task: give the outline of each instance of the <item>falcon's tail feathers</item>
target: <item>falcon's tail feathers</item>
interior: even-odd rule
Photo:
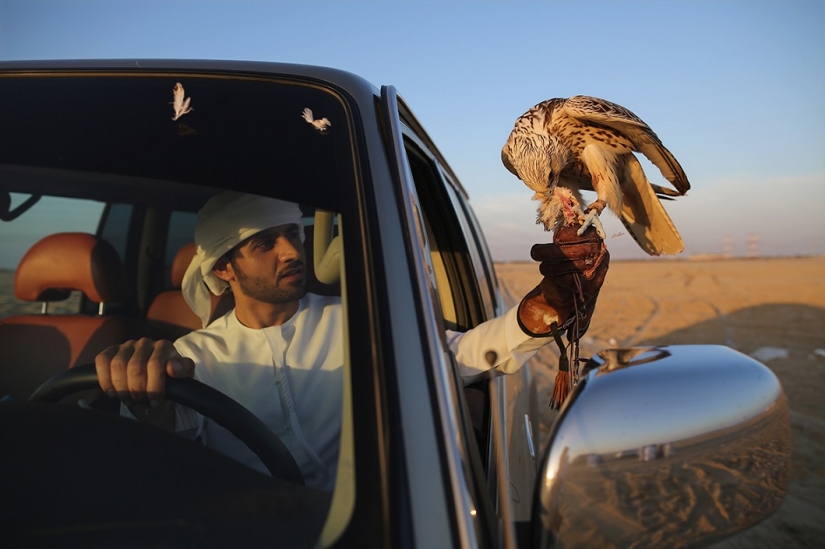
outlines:
[[[684,196],[680,193],[670,188],[661,186],[656,184],[650,183],[650,185],[655,193],[660,198],[668,200],[673,200],[675,197]]]
[[[623,223],[639,246],[650,255],[677,254],[683,251],[684,244],[680,235],[661,203],[656,191],[658,186],[649,183],[637,158],[633,155],[624,155],[624,165],[619,167],[621,185],[624,198],[622,211],[619,216]]]

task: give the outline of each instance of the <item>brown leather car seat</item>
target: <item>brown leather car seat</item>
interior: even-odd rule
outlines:
[[[173,340],[189,332],[202,327],[200,319],[191,309],[184,299],[181,290],[184,275],[196,251],[194,242],[182,246],[173,260],[170,276],[173,289],[161,292],[153,300],[147,313],[147,320],[154,337],[159,338]],[[212,313],[210,321],[221,316],[234,307],[234,299],[231,292],[226,292],[221,296],[212,296]]]
[[[43,313],[14,315],[0,320],[0,396],[10,395],[17,400],[24,400],[41,384],[50,377],[73,366],[94,362],[95,355],[104,348],[142,335],[143,323],[134,317],[107,314],[107,306],[127,301],[128,293],[125,269],[115,249],[107,242],[93,235],[84,233],[59,233],[42,238],[25,254],[15,273],[14,291],[17,299],[32,302],[44,302]],[[90,300],[99,304],[97,314],[48,314],[48,303],[67,299],[72,291],[80,291]]]

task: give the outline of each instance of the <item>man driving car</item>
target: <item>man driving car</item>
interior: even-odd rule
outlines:
[[[296,460],[307,486],[331,491],[334,484],[341,424],[344,336],[341,298],[307,293],[301,210],[295,203],[234,192],[223,192],[209,200],[199,213],[195,232],[196,254],[184,277],[183,295],[205,326],[174,341],[143,339],[104,349],[96,358],[96,369],[102,390],[125,401],[159,403],[163,398],[166,377],[192,377],[230,396],[260,418],[282,440]],[[515,372],[547,342],[551,324],[563,325],[576,311],[574,292],[560,292],[550,281],[556,270],[568,274],[573,261],[556,261],[540,287],[529,294],[519,306],[464,333],[447,331],[446,338],[464,380],[475,379],[493,369],[493,374]],[[223,427],[181,406],[176,406],[176,431],[188,431],[208,446],[262,472],[268,472],[256,455]],[[590,306],[587,321],[607,267],[607,256],[600,238],[583,243],[591,255],[599,257],[599,277],[585,278],[585,295]],[[235,308],[207,325],[211,311],[211,295],[219,295],[229,289],[235,298]],[[491,365],[488,356],[496,357]]]

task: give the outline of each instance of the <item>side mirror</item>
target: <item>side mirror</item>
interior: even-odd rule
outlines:
[[[579,383],[570,395],[552,429],[549,446],[541,464],[533,508],[533,547],[688,547],[721,539],[758,523],[778,508],[788,488],[791,444],[789,415],[784,393],[776,376],[766,366],[728,347],[707,345],[689,345],[603,351],[586,365]]]

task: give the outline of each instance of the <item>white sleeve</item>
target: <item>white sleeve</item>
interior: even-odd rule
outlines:
[[[192,410],[178,403],[173,403],[172,408],[174,412],[174,432],[188,439],[193,440],[199,437],[203,438],[203,416]],[[130,408],[121,401],[120,408],[120,416],[134,420],[139,420],[134,410]],[[153,413],[152,409],[145,403],[144,405],[136,409],[138,414],[145,416],[143,421],[148,421],[157,425],[156,421],[148,420],[145,417],[151,417]],[[167,422],[161,419],[161,424],[164,426]]]
[[[200,439],[205,446],[204,419],[202,415],[187,407],[177,403],[174,404],[175,417],[175,433],[191,440]],[[192,358],[196,362],[194,379],[198,380],[198,361],[197,356],[186,343],[185,336],[173,342],[176,349],[181,356]]]
[[[553,339],[549,337],[532,337],[524,333],[518,325],[516,306],[503,315],[487,321],[466,332],[447,331],[447,341],[455,357],[461,377],[465,384],[471,383],[490,373],[495,375],[516,373],[542,347]],[[496,354],[492,366],[488,361],[488,354],[491,350]]]
[[[185,437],[186,438],[192,440],[200,438],[205,444],[203,430],[203,416],[189,408],[175,402],[174,411],[175,409],[175,433]]]

